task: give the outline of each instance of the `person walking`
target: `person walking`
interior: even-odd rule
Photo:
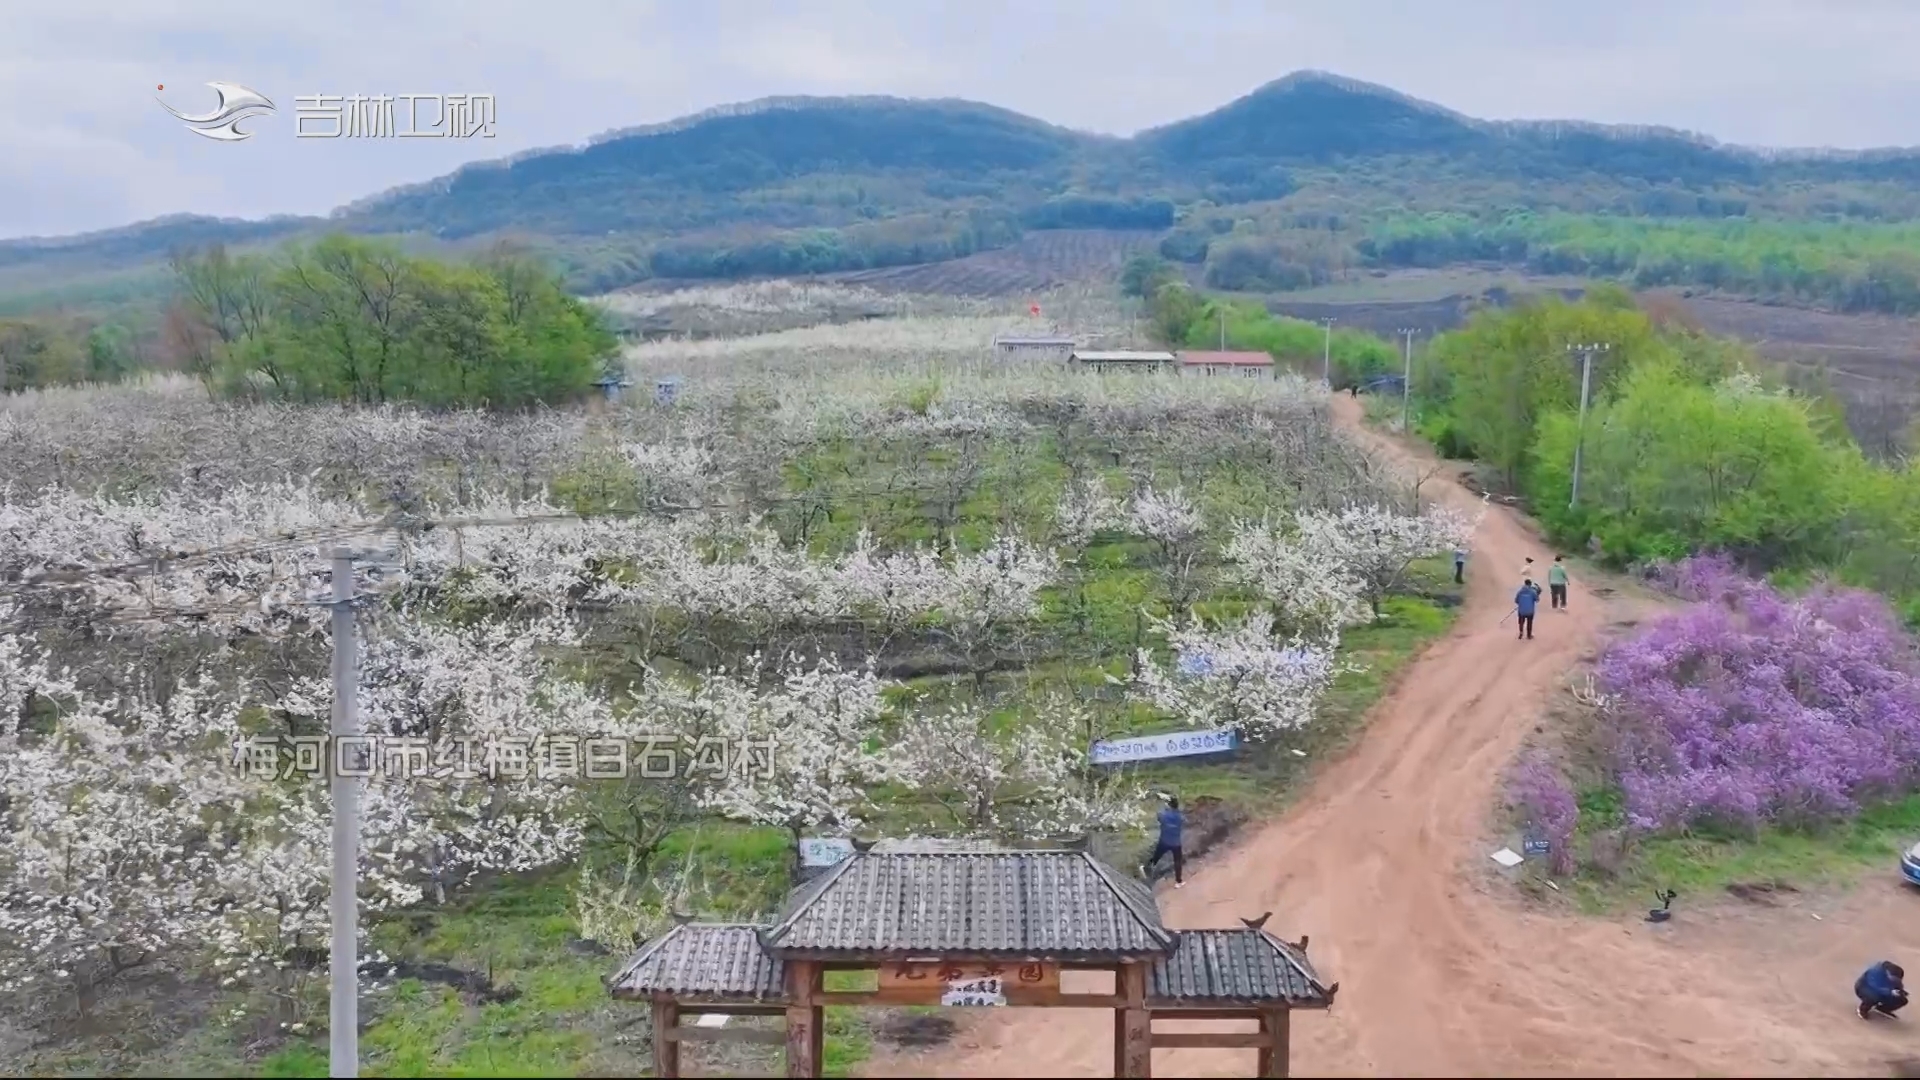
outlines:
[[[1175,888],[1183,887],[1184,858],[1182,845],[1183,819],[1177,797],[1167,796],[1167,806],[1158,813],[1159,836],[1151,856],[1142,866],[1142,874],[1151,882],[1153,869],[1163,856],[1171,855],[1174,870]]]
[[[1522,585],[1532,584],[1534,580],[1534,561],[1531,557],[1527,557],[1524,561],[1522,572]]]
[[[1904,987],[1904,969],[1890,961],[1882,961],[1869,968],[1856,981],[1854,989],[1859,1002],[1857,1013],[1862,1020],[1869,1020],[1875,1011],[1892,1018],[1908,1002],[1908,993]]]
[[[1515,610],[1517,617],[1520,639],[1532,639],[1534,621],[1540,589],[1529,579],[1521,587],[1515,597]]]
[[[1556,555],[1554,562],[1550,566],[1548,572],[1548,581],[1551,608],[1558,611],[1565,612],[1567,605],[1568,576],[1561,555]]]
[[[1464,583],[1464,567],[1468,553],[1464,547],[1459,547],[1454,550],[1453,554],[1455,575],[1454,582],[1459,585]]]

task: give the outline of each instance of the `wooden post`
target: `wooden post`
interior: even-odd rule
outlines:
[[[1113,1057],[1112,1076],[1118,1078],[1125,1076],[1126,1044],[1125,1009],[1116,1007],[1112,1010],[1113,1018]],[[1116,972],[1116,983],[1120,982],[1120,975]]]
[[[812,1004],[810,1021],[812,1032],[811,1054],[815,1067],[815,1075],[820,1075],[824,1069],[824,1041],[825,1037],[824,1006]]]
[[[1146,1007],[1146,992],[1147,970],[1144,963],[1134,962],[1122,965],[1119,976],[1121,996],[1126,1003],[1123,1013],[1124,1040],[1118,1076],[1128,1078],[1151,1078],[1151,1014]]]
[[[1271,1049],[1261,1051],[1263,1059],[1260,1076],[1285,1078],[1290,1076],[1290,1010],[1286,1008],[1267,1009],[1261,1025],[1270,1034],[1272,1041]]]
[[[816,1054],[817,1041],[815,1023],[818,1012],[812,1004],[815,984],[819,981],[815,962],[795,960],[786,962],[787,993],[785,1054],[787,1078],[813,1078],[821,1076],[820,1062]]]
[[[1274,1056],[1272,1040],[1273,1030],[1269,1019],[1270,1013],[1264,1010],[1257,1015],[1257,1031],[1268,1039],[1257,1051],[1256,1077],[1268,1077],[1272,1075],[1273,1060]]]
[[[658,1078],[676,1078],[680,1076],[680,1044],[675,1037],[679,1019],[679,1005],[670,998],[656,997],[651,1004],[653,1073]]]

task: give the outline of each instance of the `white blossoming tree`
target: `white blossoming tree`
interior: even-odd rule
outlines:
[[[703,800],[708,807],[736,820],[786,829],[797,843],[805,831],[826,826],[846,831],[860,827],[869,815],[873,786],[885,779],[885,764],[873,750],[884,708],[880,682],[871,670],[845,670],[828,660],[810,668],[790,663],[773,690],[761,690],[762,664],[757,657],[740,673],[712,672],[699,684],[705,708],[734,760]]]
[[[1171,671],[1142,649],[1133,693],[1136,698],[1193,728],[1238,730],[1250,738],[1268,737],[1303,728],[1312,722],[1319,703],[1338,669],[1331,645],[1298,639],[1282,644],[1274,640],[1272,615],[1259,610],[1223,630],[1209,629],[1196,620],[1179,627],[1164,626],[1176,661]]]
[[[1178,611],[1187,609],[1196,597],[1199,586],[1197,573],[1205,547],[1204,520],[1199,510],[1179,487],[1163,491],[1146,486],[1136,491],[1125,507],[1127,526],[1132,532],[1151,541],[1156,549],[1156,568],[1162,577],[1172,609]]]
[[[1419,515],[1404,514],[1382,506],[1357,506],[1336,512],[1303,513],[1297,516],[1298,543],[1307,549],[1326,552],[1361,586],[1363,596],[1376,616],[1386,595],[1401,584],[1409,565],[1421,558],[1442,554],[1469,541],[1480,520],[1449,507],[1431,507]]]
[[[1364,586],[1333,549],[1305,544],[1296,534],[1276,527],[1270,520],[1257,523],[1237,522],[1224,549],[1228,576],[1255,588],[1269,602],[1276,632],[1326,644],[1336,643],[1343,628],[1370,621],[1373,616],[1364,598]]]
[[[1088,735],[1093,726],[1084,706],[1070,699],[1048,698],[1005,715],[969,698],[910,716],[885,755],[891,777],[940,810],[947,826],[966,835],[1034,839],[1082,834],[1095,830],[1133,827],[1144,818],[1145,789],[1123,774],[1100,777],[1087,768]]]
[[[1433,507],[1416,516],[1379,506],[1358,506],[1335,512],[1301,512],[1287,522],[1237,523],[1224,553],[1236,577],[1255,586],[1273,605],[1281,629],[1323,639],[1344,626],[1377,618],[1383,598],[1403,583],[1408,567],[1420,558],[1443,554],[1468,542],[1480,519],[1451,508]]]

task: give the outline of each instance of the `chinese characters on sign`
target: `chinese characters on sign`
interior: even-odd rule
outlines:
[[[312,138],[494,138],[495,104],[494,94],[458,94],[342,95],[313,94],[296,97],[296,137]]]
[[[932,1004],[986,1006],[1013,1003],[1040,1003],[1059,994],[1060,974],[1058,965],[1042,963],[971,964],[920,962],[906,962],[887,965],[880,970],[879,990],[897,1000]]]
[[[943,1006],[1004,1006],[1006,1002],[1000,978],[983,978],[948,983],[940,1001]]]
[[[260,779],[289,779],[298,775],[379,776],[386,779],[538,779],[542,780],[603,779],[721,779],[732,774],[770,778],[773,770],[773,742],[661,735],[631,739],[567,735],[481,738],[473,736],[433,740],[422,737],[352,736],[254,736],[234,746],[233,765]]]

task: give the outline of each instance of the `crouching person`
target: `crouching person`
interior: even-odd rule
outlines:
[[[1908,1002],[1908,993],[1904,987],[1904,969],[1890,961],[1882,961],[1867,969],[1855,983],[1855,993],[1859,1000],[1858,1015],[1863,1019],[1869,1019],[1875,1011],[1891,1017]]]

